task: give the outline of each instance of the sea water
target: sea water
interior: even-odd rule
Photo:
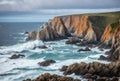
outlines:
[[[16,22],[18,23],[13,22],[9,23],[5,22],[7,23],[0,23],[0,81],[21,81],[28,78],[32,78],[32,79],[44,73],[48,73],[60,75],[63,75],[63,73],[58,70],[64,65],[69,65],[74,63],[87,62],[87,63],[91,62],[96,61],[104,63],[108,63],[107,62],[98,60],[99,56],[104,54],[107,50],[101,51],[96,47],[97,48],[91,48],[92,51],[88,52],[77,52],[77,50],[81,48],[86,48],[83,46],[69,45],[65,44],[65,42],[67,39],[55,41],[51,41],[43,43],[43,42],[38,40],[26,42],[25,39],[27,35],[23,34],[26,32],[30,32],[34,30],[38,31],[44,22],[42,24],[41,22],[35,23],[36,22],[32,23],[30,22],[24,23]],[[56,61],[56,63],[49,65],[51,66],[43,67],[38,65],[38,62],[41,62],[48,59],[52,59]],[[14,54],[22,54],[26,56],[24,58],[14,59],[8,59]],[[48,47],[48,49],[33,49],[34,47],[44,45]],[[68,75],[74,78],[80,78],[80,76],[77,76],[73,74],[72,75]]]

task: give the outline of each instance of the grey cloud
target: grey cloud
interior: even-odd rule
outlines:
[[[119,6],[120,0],[0,0],[0,11],[31,11],[35,10],[48,9],[75,9],[90,8],[120,8],[120,4]]]

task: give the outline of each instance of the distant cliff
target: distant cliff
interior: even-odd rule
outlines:
[[[30,33],[29,34],[27,40],[37,40],[35,39],[44,40],[46,41],[53,40],[67,38],[69,36],[71,36],[71,34],[74,36],[80,37],[85,39],[86,41],[90,42],[94,42],[99,41],[103,42],[107,44],[111,41],[108,40],[110,40],[112,36],[113,35],[107,32],[111,31],[111,26],[110,24],[116,21],[118,17],[114,16],[109,16],[105,14],[87,14],[85,15],[76,15],[62,16],[56,17],[53,19],[47,22],[40,31],[34,31]],[[101,34],[102,35],[102,39],[101,36]],[[107,27],[106,29],[104,28]],[[106,31],[103,30],[105,29]],[[102,34],[103,33],[103,36]]]

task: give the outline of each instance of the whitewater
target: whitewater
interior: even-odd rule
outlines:
[[[8,26],[7,25],[4,27],[5,29],[5,30],[10,32],[6,33],[3,34],[7,34],[2,37],[1,35],[1,38],[2,40],[0,40],[1,45],[0,48],[0,81],[21,81],[28,78],[35,78],[40,75],[46,73],[56,74],[59,75],[63,75],[63,74],[59,69],[63,67],[61,66],[68,65],[75,63],[85,62],[87,63],[95,61],[103,63],[107,63],[109,62],[98,60],[98,59],[100,55],[104,55],[104,54],[108,49],[104,49],[104,51],[100,51],[97,47],[95,48],[91,48],[90,47],[91,51],[81,52],[77,52],[79,49],[84,48],[86,47],[82,46],[70,45],[65,44],[65,41],[68,39],[54,41],[44,42],[43,44],[43,42],[39,40],[31,41],[26,42],[25,39],[27,35],[24,34],[25,27],[24,26],[28,26],[28,28],[26,27],[26,30],[31,31],[34,29],[38,30],[40,26],[39,23],[36,27],[36,25],[26,25],[19,27],[20,25],[14,25],[13,22],[11,25],[9,22]],[[38,62],[41,62],[47,60],[47,59],[51,59],[56,61],[56,63],[49,65],[51,66],[43,67],[38,65]],[[8,59],[14,54],[21,54],[26,56],[24,58],[12,59]],[[38,46],[41,46],[44,45],[48,47],[47,49],[38,49],[40,48],[33,49]],[[75,78],[80,78],[81,80],[80,76],[77,76],[73,74],[71,75],[67,75]],[[6,27],[10,27],[9,26],[12,26],[12,28],[7,28],[7,30],[5,27]],[[1,31],[3,30],[1,29],[0,29]],[[15,26],[19,26],[17,27]],[[4,46],[3,44],[4,42]],[[82,80],[84,81],[84,79]],[[19,30],[16,30],[17,29]],[[2,41],[3,40],[3,43]],[[15,42],[16,41],[18,42]]]

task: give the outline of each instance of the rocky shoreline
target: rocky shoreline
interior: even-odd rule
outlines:
[[[86,63],[83,62],[79,63],[75,63],[71,65],[67,66],[64,66],[59,70],[62,71],[64,75],[69,75],[74,73],[75,75],[82,76],[82,78],[85,78],[89,80],[87,81],[120,81],[120,22],[119,20],[112,22],[108,22],[101,25],[100,24],[106,21],[108,21],[104,16],[97,16],[79,15],[72,15],[70,16],[66,16],[56,17],[52,20],[51,20],[44,25],[43,24],[43,29],[37,32],[37,31],[30,32],[28,35],[27,41],[32,40],[36,40],[36,39],[44,41],[50,41],[62,39],[67,38],[68,40],[64,43],[69,44],[74,44],[78,46],[86,46],[86,48],[84,49],[79,49],[78,52],[83,51],[91,51],[90,48],[98,47],[101,51],[105,48],[109,47],[111,48],[109,52],[107,52],[107,57],[101,55],[99,59],[102,60],[110,61],[110,63],[108,64],[103,64],[98,62]],[[54,75],[52,75],[48,73],[47,73],[40,76],[33,80],[29,79],[23,81],[80,81],[82,80],[74,79],[69,77]],[[55,61],[54,60],[50,60],[40,63],[39,64],[39,65],[46,66],[50,65],[50,63],[55,63]],[[103,31],[99,28],[103,27],[104,31]],[[113,18],[108,18],[109,20],[109,21]],[[99,21],[96,23],[97,19]]]

